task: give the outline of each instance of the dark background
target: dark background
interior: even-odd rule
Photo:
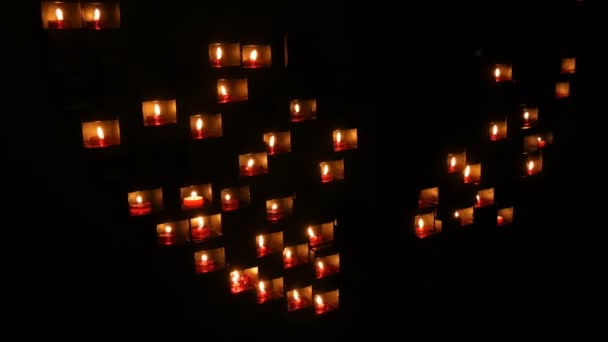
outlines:
[[[93,333],[189,334],[227,337],[262,327],[259,334],[269,339],[319,334],[348,336],[371,332],[404,336],[430,335],[521,334],[531,331],[550,335],[598,333],[605,315],[595,309],[606,305],[603,265],[606,258],[599,205],[592,199],[602,187],[595,153],[597,108],[592,103],[596,26],[587,2],[562,1],[545,8],[517,2],[400,5],[308,4],[301,6],[167,3],[162,6],[121,2],[122,29],[104,32],[48,32],[40,29],[39,4],[33,2],[20,26],[23,39],[16,39],[26,65],[12,88],[26,88],[27,97],[17,102],[16,129],[10,131],[9,165],[26,166],[15,175],[10,172],[6,187],[16,194],[6,214],[16,238],[5,250],[12,289],[6,299],[13,327],[43,335],[86,332]],[[281,183],[258,181],[257,186],[271,193],[282,186],[304,192],[320,209],[316,216],[338,215],[345,228],[338,242],[342,258],[341,311],[322,320],[286,315],[225,295],[225,278],[194,279],[185,258],[189,251],[157,251],[145,222],[134,223],[123,216],[121,202],[128,187],[149,182],[176,185],[209,172],[219,184],[230,184],[232,168],[211,171],[191,157],[199,153],[178,130],[162,130],[156,136],[139,127],[138,107],[142,96],[177,96],[196,109],[207,106],[209,99],[198,96],[215,76],[197,54],[205,55],[207,42],[222,37],[280,42],[284,32],[289,32],[289,69],[274,64],[267,74],[255,74],[261,94],[276,94],[234,109],[233,134],[227,146],[208,147],[208,157],[227,165],[230,156],[248,146],[247,130],[282,124],[279,100],[297,92],[320,97],[319,123],[300,130],[310,144],[291,160],[294,166],[324,156],[316,134],[333,125],[351,125],[359,128],[359,149],[350,155],[351,177],[328,193],[308,183],[313,171],[300,171]],[[446,182],[441,169],[446,151],[463,146],[496,168],[487,181],[503,194],[502,203],[515,203],[517,224],[502,231],[483,225],[469,231],[420,241],[409,236],[419,189]],[[490,113],[506,111],[527,102],[540,104],[542,123],[555,134],[555,144],[546,151],[543,175],[523,180],[498,165],[513,166],[519,153],[516,144],[489,145],[484,136]],[[81,150],[80,123],[84,115],[120,114],[123,145],[113,152]],[[572,55],[578,59],[569,99],[557,101],[551,97],[561,58]],[[513,62],[516,84],[497,87],[488,77],[488,66],[501,61]],[[149,167],[160,160],[175,167],[171,173]],[[150,46],[160,40],[165,48],[152,53]],[[96,195],[82,200],[83,191]],[[171,296],[161,296],[158,289],[165,289]]]

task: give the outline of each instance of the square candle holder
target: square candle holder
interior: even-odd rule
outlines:
[[[502,140],[507,138],[507,122],[506,120],[502,120],[500,121],[494,121],[490,123],[489,128],[489,135],[490,141],[495,141]]]
[[[323,245],[328,244],[333,242],[334,238],[334,227],[335,229],[334,221],[329,221],[331,222],[327,222],[315,225],[309,225],[306,229],[306,235],[308,239],[308,242],[311,248],[314,249]]]
[[[574,58],[562,58],[561,60],[560,73],[563,74],[574,74],[576,70],[576,59]]]
[[[285,246],[283,250],[283,265],[285,269],[289,269],[303,264],[307,264],[309,260],[309,248],[307,242],[302,244],[295,245],[289,246]]]
[[[283,298],[284,284],[282,276],[274,279],[266,280],[259,280],[257,288],[257,300],[258,304],[262,304],[270,301]]]
[[[551,145],[553,142],[553,136],[552,132],[545,132],[543,133],[536,134],[525,136],[523,139],[523,149],[524,153],[535,152],[544,149],[547,145]]]
[[[305,99],[301,100],[299,99],[295,99],[290,102],[290,112],[291,122],[297,122],[311,120],[316,120],[317,116],[317,103],[316,99]]]
[[[248,82],[246,78],[240,78],[238,79],[217,79],[217,94],[219,103],[228,103],[233,102],[248,101]]]
[[[67,2],[51,1],[41,1],[41,12],[43,29],[52,30],[77,29],[82,28],[82,11],[80,2],[75,2],[71,1]]]
[[[268,173],[268,160],[266,152],[259,152],[257,153],[251,153],[239,155],[238,160],[239,164],[240,176],[244,177],[262,175]]]
[[[466,166],[467,157],[466,159],[466,153],[464,150],[463,152],[453,153],[449,153],[447,156],[447,170],[449,174],[463,172]]]
[[[332,132],[333,148],[334,151],[341,151],[345,150],[356,149],[358,146],[357,130],[355,127],[351,129],[347,129],[335,130]]]
[[[514,207],[508,207],[506,208],[502,208],[497,210],[497,217],[496,224],[498,227],[512,224],[513,222]]]
[[[161,187],[156,189],[153,189],[136,191],[128,193],[128,199],[129,210],[130,216],[141,216],[148,215],[154,212],[161,210],[163,206],[162,191]]]
[[[121,140],[120,135],[119,120],[105,120],[101,121],[82,122],[82,129],[83,143],[85,148],[102,148],[116,145],[120,145]]]
[[[414,229],[415,235],[419,238],[425,238],[429,236],[441,233],[442,229],[442,222],[436,219],[434,211],[431,212],[421,213],[414,217]]]
[[[339,253],[337,253],[325,256],[319,256],[317,257],[315,252],[314,262],[315,274],[315,279],[322,279],[331,276],[340,272],[340,260]]]
[[[314,296],[314,301],[315,315],[322,315],[329,312],[337,310],[339,307],[339,291],[337,288],[336,290],[324,292],[316,292]]]
[[[262,258],[272,254],[281,253],[284,249],[284,245],[283,232],[273,232],[275,233],[260,234],[256,236],[256,258]]]
[[[281,220],[288,216],[292,215],[293,209],[293,201],[294,195],[268,200],[266,202],[266,215],[267,221],[272,222],[276,222]]]
[[[434,207],[438,206],[439,202],[439,187],[431,187],[433,188],[428,188],[420,190],[419,195],[418,201],[418,205],[419,209]]]
[[[209,207],[212,203],[212,185],[208,183],[209,184],[202,184],[189,186],[180,188],[180,197],[182,205],[181,204],[182,210],[186,210],[199,209],[205,207]]]
[[[201,274],[213,272],[223,270],[225,267],[225,250],[222,246],[221,248],[210,249],[206,250],[202,250],[194,253],[194,257],[195,269],[196,273]]]
[[[527,153],[524,158],[525,162],[524,168],[525,172],[524,177],[532,176],[541,173],[543,168],[542,158],[542,154],[538,153]]]
[[[291,131],[283,131],[281,132],[275,132],[265,133],[263,136],[263,140],[267,148],[267,155],[274,155],[283,153],[287,153],[291,152]]]
[[[511,65],[503,64],[496,64],[493,69],[493,75],[496,83],[498,83],[512,81],[512,76],[513,74]]]
[[[228,188],[221,190],[221,205],[222,211],[227,212],[233,211],[238,209],[249,205],[250,201],[250,190],[248,185],[244,185],[246,186]]]
[[[176,221],[157,224],[156,227],[158,246],[170,246],[178,244],[182,244],[189,241],[189,228],[187,220],[179,220],[181,221]]]
[[[191,241],[196,242],[204,242],[214,238],[222,236],[222,225],[221,214],[216,214],[212,215],[200,215],[189,219],[190,227]]]
[[[242,45],[242,51],[241,55],[242,61],[242,65],[244,68],[251,69],[270,67],[272,63],[271,54],[271,46],[258,44],[259,45]]]
[[[474,223],[474,207],[472,206],[470,207],[462,208],[454,210],[453,217],[452,217],[454,221],[457,225],[462,227],[466,226],[471,225]]]
[[[489,188],[485,189],[482,189],[478,191],[477,191],[475,199],[475,208],[480,208],[489,206],[494,205],[494,188]]]
[[[539,117],[539,111],[538,107],[534,107],[523,105],[520,107],[521,129],[528,129],[537,126]]]
[[[570,82],[568,81],[560,81],[562,82],[557,82],[555,85],[555,98],[557,99],[561,99],[568,98],[570,95]]]
[[[208,51],[210,66],[214,68],[231,67],[240,67],[240,43],[212,43],[208,45]]]
[[[306,308],[312,307],[312,286],[307,286],[305,287],[295,288],[291,290],[287,291],[286,295],[287,297],[287,311],[290,312],[300,310]]]
[[[216,114],[198,114],[190,116],[190,130],[192,139],[196,140],[221,137],[223,135],[222,120],[222,115],[218,113]]]
[[[230,292],[233,294],[238,294],[249,290],[253,290],[257,288],[259,283],[258,274],[258,267],[252,267],[247,269],[239,270],[235,270],[231,271],[229,275],[230,287]]]
[[[177,111],[176,100],[172,99],[168,100],[158,100],[142,101],[142,113],[144,125],[145,127],[152,126],[159,126],[171,124],[175,124],[177,121]]]
[[[87,29],[95,30],[112,29],[120,28],[121,21],[120,14],[120,6],[118,2],[92,2],[90,3],[86,2],[82,4],[82,12],[84,27]]]
[[[464,184],[478,184],[481,180],[481,163],[477,163],[479,164],[467,164],[464,169],[463,174],[463,180]]]
[[[321,183],[327,183],[335,181],[344,179],[344,159],[339,160],[325,161],[319,163],[320,173],[320,177]]]

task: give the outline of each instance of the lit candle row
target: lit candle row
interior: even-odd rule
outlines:
[[[84,27],[88,29],[99,30],[106,28],[115,28],[120,26],[120,17],[113,14],[113,10],[106,5],[100,4],[88,4],[82,10],[78,4],[73,4],[69,5],[64,3],[57,3],[43,6],[43,16],[46,21],[46,28],[57,30],[80,28],[84,23]],[[114,12],[118,13],[118,6]]]

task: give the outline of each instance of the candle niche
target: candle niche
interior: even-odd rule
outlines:
[[[422,213],[415,216],[414,221],[414,225],[415,235],[420,238],[425,238],[432,235],[436,234],[441,233],[442,227],[441,221],[435,219],[434,212],[430,212],[428,213]]]
[[[144,126],[158,126],[170,124],[173,124],[177,122],[177,115],[176,100],[153,100],[149,101],[142,101],[142,111],[144,123]]]
[[[288,312],[294,311],[310,307],[312,304],[312,286],[306,286],[308,287],[295,288],[287,292],[287,308]]]
[[[334,130],[332,134],[333,146],[334,151],[339,151],[353,149],[357,149],[357,128],[349,129]]]
[[[339,273],[340,267],[339,253],[335,254],[321,257],[317,257],[314,259],[315,275],[316,279],[321,279]]]
[[[274,233],[264,234],[260,234],[256,236],[256,254],[257,258],[260,258],[283,251],[284,247],[283,240],[283,232],[276,232]]]
[[[223,135],[222,120],[222,115],[218,113],[219,114],[199,114],[190,116],[190,127],[192,139],[198,140],[199,139],[203,139],[220,137]]]
[[[562,81],[564,82],[560,82],[556,83],[555,88],[555,98],[558,99],[568,98],[569,97],[570,89],[570,82],[568,81]]]
[[[156,189],[136,191],[128,193],[128,200],[130,216],[141,216],[150,214],[153,212],[161,209],[163,205],[162,194],[161,188]]]
[[[94,30],[111,29],[120,27],[120,8],[119,3],[105,2],[104,3],[98,2],[92,3],[83,3],[82,10],[83,19],[85,28]]]
[[[212,238],[218,237],[222,235],[222,229],[221,214],[215,214],[206,216],[200,215],[189,219],[191,236],[193,242],[203,242],[208,240]]]
[[[242,64],[244,68],[254,68],[271,67],[271,45],[243,45],[241,57],[242,57]]]
[[[259,280],[257,288],[257,302],[260,304],[273,300],[283,298],[283,278],[279,277],[271,280]]]
[[[248,98],[248,83],[246,77],[241,79],[221,79],[217,80],[217,85],[218,103],[225,103],[242,101],[246,101]]]
[[[501,140],[506,138],[507,136],[507,121],[505,120],[503,121],[495,121],[490,123],[489,128],[489,132],[490,140],[493,141]]]
[[[483,189],[478,191],[476,195],[475,202],[475,207],[478,208],[489,206],[494,204],[494,188],[490,188],[486,189]]]
[[[103,121],[82,122],[82,127],[83,143],[85,148],[101,148],[116,145],[120,145],[120,137],[119,120],[105,120]]]
[[[292,214],[293,208],[293,196],[288,196],[286,197],[268,200],[266,202],[266,213],[267,220],[271,222],[275,222],[280,220]]]
[[[498,210],[497,213],[497,226],[501,226],[508,225],[513,223],[513,215],[514,209],[513,207],[509,207],[507,208],[503,208]]]
[[[466,167],[466,152],[462,152],[458,153],[452,153],[447,155],[447,167],[448,173],[452,173],[463,172],[465,167]]]
[[[158,223],[156,227],[158,243],[161,246],[169,246],[184,243],[189,241],[189,229],[187,220],[182,220],[180,221],[168,222],[159,224]]]
[[[309,254],[308,243],[301,244],[292,246],[286,246],[283,251],[283,264],[285,269],[289,269],[299,265],[308,263],[309,258]]]
[[[521,128],[524,129],[528,129],[537,125],[538,119],[538,115],[539,111],[537,107],[535,107],[521,106],[520,114],[521,122]]]
[[[573,74],[575,73],[576,65],[576,59],[574,58],[563,58],[561,61],[561,66],[560,70],[561,74]]]
[[[315,315],[321,315],[331,311],[337,310],[339,306],[339,291],[337,288],[336,290],[320,293],[322,292],[317,292],[314,296]]]
[[[239,155],[239,162],[240,176],[253,176],[260,175],[268,173],[268,167],[267,152],[260,152],[258,153],[251,153],[247,154]]]
[[[199,185],[194,185],[180,188],[180,196],[182,204],[182,209],[187,210],[201,208],[210,206],[212,202],[212,184],[201,184]]]
[[[419,193],[418,206],[420,209],[425,208],[438,206],[439,202],[439,187],[434,187],[432,188],[422,189]]]
[[[229,211],[233,211],[245,206],[249,205],[250,199],[250,193],[249,186],[244,186],[240,187],[234,187],[221,190],[221,201],[222,211],[228,212]]]
[[[342,158],[341,160],[325,161],[319,163],[320,171],[320,175],[321,183],[327,183],[332,182],[338,180],[344,179],[344,161]]]
[[[525,163],[525,175],[527,176],[531,176],[540,173],[542,170],[542,155],[540,154],[536,154],[528,153],[530,154],[526,154]]]
[[[540,150],[553,143],[553,134],[550,132],[541,133],[525,136],[523,141],[524,153],[534,152]]]
[[[240,66],[240,43],[213,43],[208,45],[208,49],[209,59],[211,67],[217,68],[226,67],[236,67]]]
[[[229,275],[230,285],[230,289],[232,294],[236,294],[241,293],[248,290],[252,290],[257,288],[259,282],[258,275],[258,267],[247,268],[249,269],[239,270],[235,270],[231,271]]]
[[[263,135],[263,141],[267,147],[267,151],[268,155],[273,155],[283,153],[287,153],[291,152],[291,135],[290,131],[285,131],[281,132],[273,132],[267,133]]]
[[[195,268],[196,272],[200,274],[212,272],[221,270],[225,268],[225,252],[224,248],[218,248],[212,249],[199,251],[194,253]]]
[[[299,100],[298,99],[290,101],[290,108],[291,122],[298,122],[308,120],[315,120],[317,117],[317,104],[316,99]]]
[[[469,164],[465,166],[463,173],[463,180],[465,184],[477,184],[480,182],[481,178],[481,165],[480,163],[478,164]]]
[[[43,27],[45,29],[61,30],[64,29],[76,29],[82,27],[81,6],[79,2],[57,2],[43,1],[41,4],[41,11]]]
[[[496,64],[492,70],[494,78],[497,83],[502,82],[508,81],[512,81],[512,66],[510,65],[500,64]]]
[[[332,242],[334,239],[334,221],[328,222],[316,225],[309,225],[306,229],[305,233],[311,248],[319,247],[324,244]]]
[[[468,208],[463,208],[455,210],[453,214],[453,220],[460,226],[465,226],[470,225],[474,223],[474,207],[466,207]]]

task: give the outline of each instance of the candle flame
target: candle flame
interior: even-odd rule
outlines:
[[[471,170],[470,166],[468,165],[467,165],[464,171],[464,177],[469,177]]]
[[[158,116],[161,114],[161,109],[159,104],[157,103],[155,103],[154,106],[154,113],[157,117]]]
[[[203,120],[200,118],[198,118],[196,122],[196,128],[198,131],[202,130],[203,126]]]
[[[317,263],[317,267],[319,270],[323,270],[324,268],[324,263],[322,261],[318,261]]]
[[[495,78],[499,78],[501,74],[500,68],[496,67],[495,71],[494,72]]]
[[[263,235],[259,235],[261,236],[258,236],[258,243],[259,247],[264,247],[265,243],[265,240]]]
[[[328,175],[329,171],[329,168],[328,164],[324,164],[323,169],[323,175]]]
[[[268,143],[270,147],[274,147],[275,143],[275,136],[273,135],[271,135],[269,139],[269,143]]]
[[[247,163],[247,167],[249,168],[253,167],[254,163],[254,159],[252,158],[250,158]]]
[[[534,161],[533,162],[532,160],[528,162],[528,170],[531,171],[533,170],[535,166]]]
[[[342,138],[341,132],[340,131],[336,131],[336,142],[339,143],[341,142]]]
[[[293,290],[292,296],[295,301],[299,301],[300,299],[300,298],[299,294],[297,290]]]
[[[530,115],[528,111],[526,110],[523,114],[523,116],[524,120],[528,120]]]
[[[231,272],[231,279],[234,284],[238,284],[240,278],[240,274],[239,271],[235,271]]]
[[[191,193],[191,197],[194,199],[198,197],[198,195],[196,191],[192,191]]]
[[[220,94],[223,96],[227,96],[227,91],[225,86],[223,85],[221,85],[220,88]]]
[[[202,254],[201,259],[203,263],[206,263],[208,261],[208,257],[207,254]]]
[[[418,228],[419,230],[423,230],[424,228],[424,220],[421,218],[419,218],[418,221]]]
[[[171,226],[165,226],[165,232],[168,234],[170,234],[172,231],[173,230]]]
[[[100,126],[97,126],[97,135],[99,139],[103,140],[105,136],[103,130]]]
[[[136,201],[138,204],[142,204],[142,200],[143,201],[141,196],[139,195],[137,195],[136,200]]]
[[[273,203],[271,206],[271,210],[277,210],[278,206],[276,203]]]
[[[313,229],[311,228],[313,227],[308,227],[307,232],[308,234],[311,238],[315,236],[315,233]]]
[[[542,139],[539,135],[539,137],[537,137],[537,141],[540,142],[542,141]]]
[[[221,60],[222,58],[223,53],[222,48],[218,46],[216,50],[216,58],[217,60]]]
[[[498,131],[498,127],[495,123],[492,128],[492,135],[497,135]]]
[[[230,201],[231,199],[231,195],[230,194],[226,194],[225,197],[225,201]]]
[[[55,12],[56,17],[58,21],[63,21],[64,19],[63,11],[59,8],[57,8]]]
[[[454,213],[454,217],[457,218],[460,216],[459,211],[455,211]]]
[[[197,219],[199,228],[205,227],[204,226],[204,218],[201,216],[200,215]]]
[[[452,168],[456,166],[456,160],[455,156],[452,156],[450,161],[450,165]]]
[[[258,287],[260,292],[265,292],[265,283],[262,281],[260,281]]]
[[[95,8],[93,16],[93,20],[95,21],[99,21],[100,19],[101,14],[99,9],[97,8]]]
[[[295,113],[299,113],[300,111],[300,105],[299,103],[295,103],[294,106],[294,111]]]
[[[315,297],[315,301],[318,306],[323,306],[324,303],[322,297],[320,295],[316,295]]]
[[[480,195],[478,195],[480,194],[476,195],[476,199],[477,203],[480,203],[481,201]]]
[[[254,62],[256,61],[258,57],[258,53],[256,49],[255,49],[250,52],[249,59]]]
[[[291,249],[287,248],[286,250],[285,248],[285,257],[288,259],[292,257],[292,254]]]

